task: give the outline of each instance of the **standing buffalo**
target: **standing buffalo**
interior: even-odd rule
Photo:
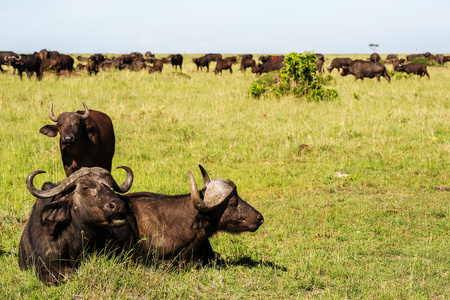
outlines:
[[[427,66],[423,64],[419,63],[411,63],[407,64],[399,64],[393,67],[396,72],[403,72],[409,74],[413,74],[420,75],[420,77],[424,76],[425,74],[428,78],[430,78],[429,74],[427,71]]]
[[[28,78],[30,79],[35,72],[38,80],[42,80],[41,65],[41,60],[37,54],[33,54],[29,55],[22,54],[17,57],[13,55],[14,56],[8,56],[4,58],[13,67],[18,70],[18,74],[21,80],[22,78],[22,72],[26,72]]]
[[[241,65],[240,70],[243,72],[245,72],[247,68],[254,69],[252,68],[256,66],[256,63],[254,59],[252,54],[243,54],[241,60]]]
[[[279,70],[287,66],[283,63],[285,62],[274,62],[270,60],[261,64],[261,63],[256,66],[255,65],[252,69],[252,73],[254,73],[258,75],[260,75],[263,73],[268,73],[274,71]]]
[[[334,58],[331,63],[327,70],[331,73],[333,69],[335,69],[336,68],[340,73],[340,69],[345,66],[347,67],[351,65],[353,62],[353,60],[349,58]]]
[[[180,73],[182,70],[183,56],[180,54],[173,54],[169,55],[168,59],[170,59],[171,64],[173,68],[175,68],[176,71],[178,65],[180,69]]]
[[[193,58],[194,65],[195,63],[197,67],[197,72],[199,71],[199,67],[202,71],[203,67],[205,67],[207,68],[207,72],[209,72],[209,66],[210,60],[204,56],[197,58]]]
[[[219,71],[222,75],[222,71],[225,70],[230,70],[230,75],[232,72],[232,65],[236,63],[237,61],[237,57],[233,56],[234,57],[227,57],[224,59],[218,59],[217,62],[215,70],[215,74],[219,73]]]
[[[21,237],[18,256],[19,266],[23,269],[33,268],[41,281],[50,284],[55,284],[68,277],[73,270],[79,266],[82,253],[89,253],[96,249],[103,250],[110,241],[120,248],[131,242],[134,236],[133,229],[127,223],[127,206],[114,192],[125,193],[131,188],[133,177],[132,171],[127,167],[119,167],[127,170],[127,177],[124,183],[119,187],[108,171],[101,168],[83,168],[74,173],[57,186],[49,184],[54,188],[46,190],[37,190],[33,184],[33,178],[44,171],[36,171],[30,174],[27,179],[27,187],[31,194],[37,198],[30,217]]]
[[[222,54],[216,53],[209,53],[203,56],[209,60],[209,62],[213,61],[217,62],[220,59],[222,59]]]
[[[45,71],[56,71],[57,69],[57,60],[55,59],[42,59],[41,62],[40,68],[40,72],[43,76]]]
[[[115,149],[115,138],[112,121],[107,114],[94,110],[89,110],[83,101],[85,111],[69,112],[60,113],[57,117],[53,114],[53,104],[51,104],[49,116],[52,121],[57,122],[57,125],[45,125],[40,129],[40,133],[54,138],[59,132],[60,138],[60,149],[65,172],[68,177],[71,174],[82,167],[92,167],[96,166],[104,168],[110,172]]]
[[[59,75],[62,70],[65,70],[69,72],[70,75],[73,70],[74,60],[71,56],[64,54],[60,54],[57,59],[56,68],[57,66],[57,75]]]
[[[5,70],[3,70],[1,66],[4,65],[8,65],[10,64],[8,59],[6,58],[10,57],[14,57],[18,58],[20,57],[17,53],[10,51],[0,51],[0,72],[5,72]]]
[[[42,59],[40,60],[49,59],[50,57],[48,50],[44,49],[43,49],[39,52],[38,56]]]
[[[317,70],[319,74],[323,74],[323,67],[325,60],[325,58],[323,54],[315,54],[315,55],[317,59],[315,63]]]
[[[382,75],[390,83],[390,78],[387,72],[386,67],[382,64],[369,61],[356,60],[349,66],[343,66],[342,69],[341,75],[344,76],[351,74],[355,76],[355,81],[358,79],[364,80],[364,78],[372,78],[376,77],[379,82]]]
[[[256,231],[263,223],[264,219],[262,215],[239,197],[235,184],[229,180],[219,179],[211,180],[203,167],[199,166],[202,172],[205,188],[199,192],[193,174],[189,171],[190,183],[190,194],[171,196],[146,192],[134,193],[122,195],[122,199],[129,204],[137,224],[142,249],[148,258],[171,259],[176,258],[182,263],[192,260],[200,260],[205,263],[215,260],[217,255],[212,249],[208,239],[219,230],[234,233],[249,231]]]
[[[149,72],[150,74],[156,72],[162,73],[163,68],[164,64],[163,60],[161,59],[153,59],[153,67],[152,65],[149,69]]]
[[[425,54],[411,54],[406,56],[406,60],[409,62],[416,58],[421,57],[425,57]]]
[[[381,58],[379,54],[375,53],[373,53],[372,55],[371,53],[369,60],[373,62],[380,62],[381,60]]]

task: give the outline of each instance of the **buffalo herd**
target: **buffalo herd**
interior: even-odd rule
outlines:
[[[4,73],[2,65],[11,65],[21,78],[24,71],[30,79],[35,74],[40,81],[46,72],[53,72],[58,76],[62,73],[70,75],[75,70],[85,70],[89,75],[96,74],[101,70],[105,71],[113,69],[122,70],[131,70],[135,71],[146,70],[150,73],[161,73],[165,64],[171,64],[173,70],[182,72],[183,58],[182,54],[171,54],[167,57],[157,58],[149,51],[144,54],[137,52],[108,58],[99,53],[89,57],[77,56],[78,65],[74,66],[75,61],[71,56],[54,51],[43,50],[30,54],[18,54],[11,51],[0,51],[0,72]],[[334,58],[326,69],[331,73],[335,68],[343,76],[350,74],[354,75],[355,79],[376,78],[379,82],[381,75],[389,82],[390,78],[386,70],[385,64],[392,63],[394,71],[429,77],[426,65],[411,61],[416,58],[423,57],[442,65],[450,60],[450,56],[439,54],[434,55],[429,52],[422,54],[415,54],[407,55],[405,59],[399,59],[398,54],[389,54],[383,62],[380,55],[376,53],[371,54],[367,60],[355,60],[348,58]],[[240,61],[240,71],[245,72],[248,68],[253,73],[258,75],[278,70],[284,67],[284,55],[260,55],[257,62],[251,54],[224,57],[218,53],[210,53],[202,56],[193,58],[192,61],[196,66],[198,73],[205,68],[208,73],[211,63],[215,62],[214,74],[220,74],[225,70],[233,71],[233,66]],[[316,54],[317,73],[324,74],[325,60],[324,54]]]
[[[57,124],[43,126],[39,132],[50,137],[60,136],[60,150],[64,168],[67,178],[58,184],[46,181],[40,190],[33,185],[34,176],[45,172],[40,170],[32,172],[26,179],[27,189],[36,199],[19,244],[19,266],[23,269],[32,269],[41,281],[48,284],[58,284],[71,278],[73,271],[78,268],[84,255],[97,251],[105,251],[115,253],[129,253],[132,248],[133,258],[144,263],[167,261],[180,267],[191,261],[204,264],[225,262],[212,248],[208,238],[221,231],[236,233],[256,231],[264,222],[263,216],[239,196],[235,183],[229,180],[219,178],[211,179],[205,169],[199,164],[203,179],[203,189],[198,189],[192,173],[188,171],[190,192],[182,195],[167,195],[144,191],[133,193],[127,193],[132,186],[134,175],[130,167],[120,166],[128,174],[125,180],[120,186],[110,174],[115,146],[115,137],[112,122],[108,115],[102,112],[90,109],[83,102],[84,110],[73,112],[63,112],[56,116],[53,111],[53,104],[50,105],[49,118]]]

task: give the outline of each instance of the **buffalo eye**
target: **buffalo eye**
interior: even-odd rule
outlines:
[[[234,198],[231,198],[229,202],[229,206],[233,207],[237,207],[238,206],[238,202],[236,197],[232,197]]]

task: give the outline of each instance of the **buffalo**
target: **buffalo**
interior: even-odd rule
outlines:
[[[60,138],[60,150],[65,172],[68,177],[71,174],[82,167],[102,167],[111,172],[112,161],[115,149],[115,137],[112,122],[108,115],[102,112],[94,110],[89,110],[83,101],[85,111],[69,112],[65,112],[55,116],[53,112],[53,104],[51,104],[49,116],[51,120],[57,123],[56,125],[45,125],[40,129],[40,133],[54,138],[59,132]]]
[[[98,74],[99,70],[98,64],[97,64],[93,61],[89,59],[89,60],[84,68],[85,68],[88,73],[89,76],[93,75],[92,74],[93,72],[96,76]]]
[[[43,75],[45,71],[56,71],[57,69],[57,60],[55,59],[43,59],[41,60],[40,69],[40,73]]]
[[[48,50],[44,49],[42,49],[39,53],[38,55],[41,59],[42,60],[46,59],[50,59],[50,56]]]
[[[428,78],[430,78],[429,74],[427,71],[427,66],[423,64],[419,63],[411,63],[407,64],[399,64],[393,67],[396,72],[403,72],[409,74],[413,74],[420,75],[420,77],[424,76],[425,74]]]
[[[219,73],[219,71],[222,75],[222,71],[225,70],[229,70],[231,75],[232,71],[232,65],[236,63],[237,61],[237,57],[233,56],[234,57],[227,57],[223,59],[218,59],[217,62],[215,70],[215,74]]]
[[[317,70],[319,74],[323,74],[323,67],[325,60],[325,58],[323,54],[315,54],[315,55],[317,59],[315,63]]]
[[[411,54],[406,56],[406,60],[409,62],[416,58],[423,57],[425,57],[425,54]]]
[[[253,59],[253,55],[251,54],[244,54],[243,56],[242,54],[240,70],[243,72],[245,72],[247,68],[248,68],[252,69],[256,64],[255,60]]]
[[[60,72],[64,70],[69,72],[70,75],[73,70],[74,63],[74,59],[70,56],[65,54],[60,54],[58,58],[57,59],[56,67],[57,69],[57,75],[60,75]]]
[[[8,58],[9,57],[14,57],[19,58],[19,56],[17,53],[10,51],[0,51],[0,72],[5,72],[5,70],[3,70],[1,66],[4,65],[8,65],[10,64]]]
[[[258,75],[261,75],[262,73],[266,73],[282,69],[283,68],[287,66],[283,63],[285,62],[274,62],[270,60],[263,63],[258,64],[258,65],[253,67],[252,69],[252,73],[254,73]]]
[[[22,72],[26,72],[28,78],[30,79],[35,72],[38,80],[42,80],[41,65],[41,60],[37,54],[32,54],[28,55],[22,54],[17,57],[13,55],[14,56],[9,56],[5,57],[5,60],[8,61],[11,66],[18,70],[18,74],[21,80],[22,78]]]
[[[331,63],[329,67],[327,69],[331,74],[332,70],[336,68],[338,71],[339,73],[341,69],[342,68],[345,66],[347,67],[350,66],[353,62],[353,60],[349,58],[334,58]]]
[[[209,66],[210,60],[205,56],[204,56],[197,58],[193,58],[193,61],[194,63],[197,67],[197,72],[198,72],[200,68],[202,71],[203,67],[205,67],[207,68],[207,72],[209,72]]]
[[[380,62],[381,60],[381,59],[380,55],[376,53],[372,53],[370,56],[369,60],[373,62]]]
[[[222,54],[216,53],[209,53],[203,56],[208,59],[210,62],[213,61],[217,62],[220,59],[222,59]]]
[[[163,60],[159,59],[153,59],[153,67],[152,65],[149,69],[149,72],[150,74],[156,72],[162,73],[163,68],[164,64]]]
[[[132,222],[127,224],[127,206],[115,192],[124,193],[131,188],[133,177],[132,171],[127,167],[123,167],[127,172],[127,177],[124,183],[119,186],[108,171],[102,168],[82,168],[70,176],[57,186],[50,183],[43,184],[51,189],[38,190],[33,184],[33,177],[45,171],[34,171],[27,178],[27,187],[31,194],[37,199],[20,240],[18,256],[19,266],[23,269],[34,269],[38,278],[42,281],[49,284],[56,284],[70,276],[71,272],[79,266],[82,253],[89,253],[96,249],[104,250],[110,244],[118,248],[133,244],[134,232]]]
[[[387,72],[386,67],[382,64],[369,61],[356,60],[349,66],[343,66],[342,69],[341,75],[344,76],[351,74],[355,76],[355,81],[358,79],[364,80],[364,78],[372,78],[376,77],[379,82],[382,75],[390,83],[390,78]]]
[[[205,264],[221,257],[213,251],[208,239],[217,232],[222,231],[237,233],[248,231],[256,231],[264,222],[263,216],[251,206],[241,199],[237,192],[236,185],[231,181],[223,179],[211,179],[203,167],[199,165],[202,174],[205,188],[199,192],[193,174],[189,170],[190,186],[190,194],[172,196],[147,192],[131,193],[121,196],[124,202],[128,203],[135,218],[138,229],[140,241],[140,246],[147,257],[168,260],[176,258],[182,264],[191,260],[199,260]]]
[[[182,70],[183,56],[180,54],[173,54],[169,55],[168,59],[170,59],[170,62],[173,68],[175,68],[176,71],[178,66],[180,69],[181,72]]]

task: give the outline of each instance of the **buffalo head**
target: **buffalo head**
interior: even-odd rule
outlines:
[[[46,190],[39,190],[33,186],[33,180],[36,175],[45,172],[40,170],[32,173],[27,177],[27,187],[32,195],[40,199],[54,198],[43,207],[40,216],[42,224],[52,224],[63,223],[71,221],[76,223],[78,227],[90,232],[96,228],[108,226],[115,227],[121,226],[125,224],[125,209],[124,204],[115,192],[126,193],[131,187],[133,179],[133,174],[130,168],[121,166],[127,173],[127,177],[124,183],[119,186],[108,171],[102,168],[97,167],[89,168],[82,168],[71,175],[65,180],[56,186]]]
[[[255,231],[264,223],[264,218],[260,213],[247,203],[238,195],[236,185],[231,181],[219,178],[211,180],[205,169],[200,164],[199,166],[203,176],[204,190],[201,194],[197,188],[195,180],[191,172],[189,172],[191,191],[191,199],[194,206],[201,214],[211,214],[214,218],[219,216],[218,226],[217,229],[235,233],[247,231]]]
[[[53,104],[51,104],[49,116],[52,121],[57,122],[57,125],[44,125],[39,132],[50,137],[55,137],[59,132],[60,136],[60,143],[65,145],[76,144],[79,137],[85,134],[85,130],[89,130],[89,128],[85,128],[84,121],[89,117],[90,113],[88,108],[83,101],[83,105],[85,110],[83,114],[81,114],[74,112],[65,112],[60,114],[56,117],[53,112]]]

